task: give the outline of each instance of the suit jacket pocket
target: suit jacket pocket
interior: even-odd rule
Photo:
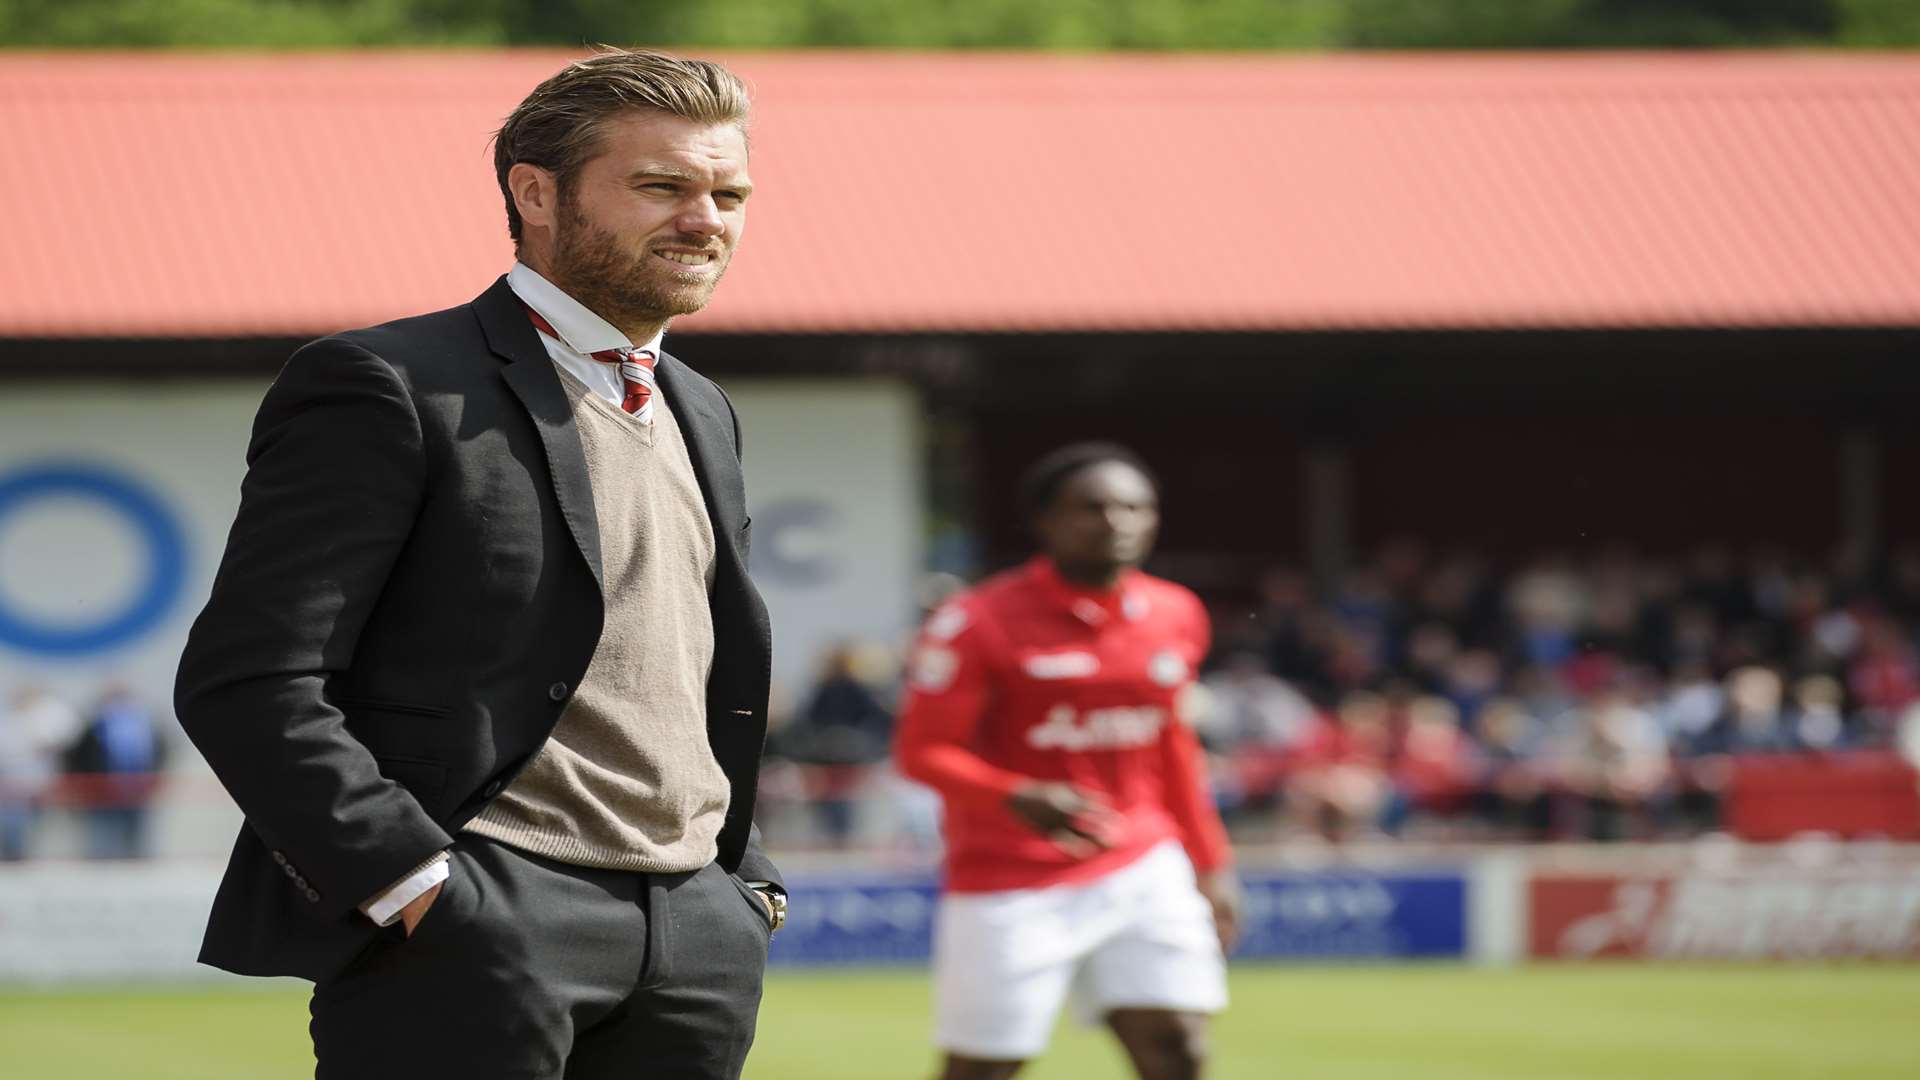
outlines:
[[[334,704],[349,715],[361,712],[375,712],[434,717],[445,717],[451,715],[451,709],[444,706],[407,702],[344,696],[337,696],[332,699]]]
[[[344,714],[346,730],[377,758],[428,763],[443,767],[449,755],[457,754],[462,742],[451,710],[441,707],[400,702],[374,701],[347,698],[334,700]]]

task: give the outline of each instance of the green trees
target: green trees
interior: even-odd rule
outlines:
[[[1920,47],[1920,3],[1915,0],[0,0],[0,45],[19,47],[145,47],[318,48],[354,46],[577,45],[587,42],[745,48],[806,47],[1116,49],[1524,48],[1801,46]]]

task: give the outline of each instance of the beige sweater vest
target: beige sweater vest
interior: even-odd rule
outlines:
[[[642,425],[561,370],[585,453],[599,527],[605,594],[605,627],[586,673],[544,748],[510,786],[467,826],[468,830],[555,860],[577,865],[651,872],[695,870],[714,860],[730,797],[730,783],[712,753],[706,730],[706,686],[715,647],[709,600],[716,555],[714,534],[683,436],[668,403],[656,397],[652,425]]]

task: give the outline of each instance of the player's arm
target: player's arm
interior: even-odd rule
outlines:
[[[1190,725],[1175,721],[1164,726],[1161,742],[1167,809],[1179,828],[1182,842],[1196,871],[1196,885],[1211,907],[1223,951],[1231,951],[1238,938],[1242,901],[1227,836],[1205,777],[1203,756]]]
[[[1204,755],[1190,723],[1178,721],[1163,725],[1160,743],[1165,806],[1180,832],[1182,843],[1195,869],[1197,885],[1212,907],[1223,950],[1230,950],[1237,938],[1241,903],[1239,884],[1233,869],[1231,848],[1206,776]],[[1195,643],[1194,656],[1204,656],[1211,638],[1204,609],[1193,599],[1194,616],[1191,630]]]
[[[895,735],[895,760],[903,774],[936,790],[950,806],[980,809],[1000,806],[1030,778],[988,762],[973,747],[993,693],[991,633],[981,626],[978,613],[957,602],[941,609],[928,620],[908,661],[907,692]]]
[[[412,874],[452,841],[404,788],[382,776],[370,751],[347,731],[342,714],[325,695],[330,676],[351,665],[360,634],[411,530],[428,479],[422,433],[409,393],[392,367],[363,348],[331,338],[296,352],[265,397],[254,426],[240,508],[207,606],[193,625],[176,683],[176,714],[265,845],[284,859],[290,883],[308,884],[300,908],[325,921],[340,918]]]
[[[1166,808],[1178,827],[1183,845],[1197,872],[1205,873],[1230,866],[1232,861],[1230,845],[1205,774],[1204,756],[1191,726],[1182,722],[1165,724],[1160,742]]]

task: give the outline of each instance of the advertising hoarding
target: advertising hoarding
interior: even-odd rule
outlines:
[[[1756,959],[1920,958],[1920,870],[1864,867],[1810,873],[1781,868],[1732,874],[1692,872],[1664,875],[1535,876],[1528,885],[1531,918],[1528,953],[1535,958]]]
[[[1242,940],[1235,959],[1326,960],[1462,957],[1467,949],[1467,880],[1460,872],[1360,872],[1314,873],[1249,869],[1242,874],[1245,899]],[[777,964],[816,965],[926,962],[930,955],[939,882],[931,871],[856,874],[789,874],[786,882],[792,897],[792,919],[773,944],[772,960]]]

